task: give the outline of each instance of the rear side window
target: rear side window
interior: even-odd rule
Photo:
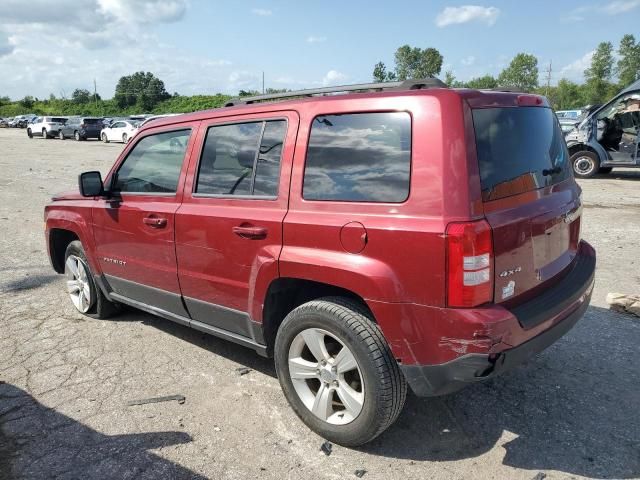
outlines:
[[[483,200],[488,201],[506,197],[556,184],[571,176],[571,170],[568,160],[568,153],[559,124],[551,109],[538,107],[507,107],[499,108],[473,109],[474,126]]]
[[[320,200],[399,203],[405,201],[409,195],[411,155],[411,116],[405,112],[392,112],[390,113],[367,113],[336,115],[324,115],[315,118],[312,124],[304,174],[303,197],[307,200]]]
[[[203,148],[195,190],[196,194],[231,196],[262,196],[273,197],[277,196],[279,183],[281,157],[287,124],[285,120],[274,120],[215,126],[209,127]]]
[[[146,136],[138,141],[120,167],[114,179],[112,190],[116,192],[141,193],[173,193],[177,192],[177,186],[191,130],[181,130]]]

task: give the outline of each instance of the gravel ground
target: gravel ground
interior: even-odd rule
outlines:
[[[609,291],[640,293],[640,170],[615,171],[609,176],[582,182],[584,202],[583,235],[598,249],[597,285],[589,312],[567,336],[524,366],[500,377],[443,398],[423,399],[410,396],[398,422],[374,442],[357,450],[334,446],[330,457],[319,451],[323,440],[308,430],[295,416],[282,395],[271,362],[246,349],[131,309],[112,321],[90,320],[75,312],[63,289],[63,281],[49,266],[43,238],[43,208],[53,193],[74,187],[79,172],[96,168],[105,173],[123,147],[119,144],[30,139],[22,129],[0,131],[0,478],[211,478],[216,479],[357,478],[354,471],[364,469],[366,479],[480,478],[531,479],[546,474],[548,479],[581,477],[618,478],[640,477],[640,353],[640,319],[608,311],[604,298]],[[133,399],[182,394],[186,400],[127,407]],[[240,376],[240,367],[252,369]]]

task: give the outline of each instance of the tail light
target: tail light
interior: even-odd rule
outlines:
[[[446,233],[447,261],[447,305],[451,307],[471,307],[492,301],[493,297],[493,258],[492,235],[491,226],[484,220],[471,222],[457,223],[451,223],[447,226]]]

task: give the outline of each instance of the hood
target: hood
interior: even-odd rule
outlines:
[[[68,191],[55,194],[52,198],[52,201],[73,200],[90,200],[90,197],[83,197],[78,190],[72,190]]]

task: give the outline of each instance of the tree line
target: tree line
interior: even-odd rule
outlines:
[[[584,82],[579,84],[562,77],[555,86],[541,84],[538,60],[535,56],[527,53],[518,53],[497,77],[488,74],[465,81],[457,80],[452,71],[445,71],[443,80],[448,86],[484,89],[510,87],[547,96],[555,110],[569,109],[592,104],[604,103],[622,88],[640,78],[640,44],[631,33],[622,37],[617,49],[617,62],[614,56],[614,45],[610,42],[602,42],[598,45],[584,74]],[[76,88],[69,98],[51,95],[46,99],[38,99],[28,95],[16,102],[0,95],[0,117],[16,116],[21,114],[117,116],[138,113],[181,113],[219,107],[225,104],[231,97],[223,94],[186,96],[168,93],[162,80],[149,72],[138,72],[121,77],[116,85],[114,97],[106,100],[86,89]],[[422,48],[405,45],[397,49],[394,56],[395,69],[389,69],[382,61],[374,65],[373,80],[377,82],[435,77],[441,74],[444,58],[436,48]],[[239,96],[258,95],[258,90],[240,90]],[[287,90],[269,88],[265,93],[279,93]]]
[[[507,67],[502,70],[497,77],[488,74],[465,81],[457,80],[452,71],[445,71],[443,82],[452,87],[490,89],[507,87],[544,95],[548,97],[553,107],[557,110],[576,108],[580,106],[603,103],[616,94],[620,90],[640,78],[640,44],[631,33],[622,37],[617,50],[617,62],[614,56],[614,45],[610,42],[601,42],[594,51],[590,65],[584,72],[584,82],[579,84],[564,78],[560,79],[556,86],[541,84],[538,60],[533,54],[519,53],[515,55]],[[394,56],[395,69],[391,70],[382,62],[375,63],[373,70],[373,81],[378,82],[434,77],[441,74],[444,59],[440,52],[432,47],[423,49],[404,45],[397,49]],[[612,79],[617,75],[617,82]]]

